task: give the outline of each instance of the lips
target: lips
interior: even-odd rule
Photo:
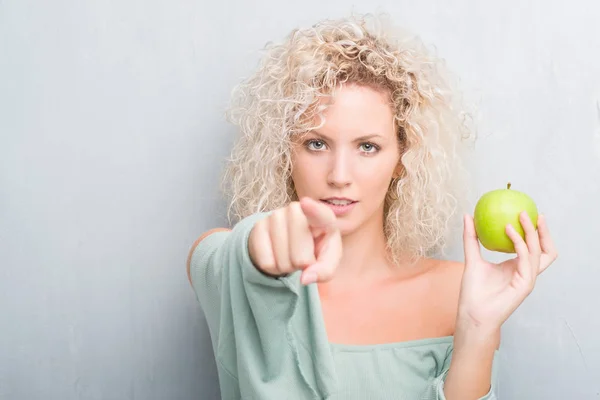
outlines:
[[[323,200],[327,203],[338,206],[345,206],[354,203],[354,201],[346,200]]]
[[[343,198],[328,198],[326,199],[321,199],[321,203],[322,202],[330,207],[334,212],[337,217],[340,217],[350,212],[354,207],[357,201],[351,199]]]

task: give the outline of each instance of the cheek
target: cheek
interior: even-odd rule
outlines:
[[[357,179],[360,183],[361,191],[369,198],[375,203],[379,204],[385,197],[393,177],[394,171],[396,167],[396,163],[392,161],[389,161],[375,165],[370,168],[359,168],[356,172]]]
[[[371,196],[379,197],[384,196],[388,189],[391,179],[391,173],[388,180],[388,173],[381,171],[383,170],[379,170],[372,173],[368,173],[362,171],[359,173],[360,175],[361,186],[366,193]]]
[[[311,190],[311,184],[313,187],[317,179],[317,170],[313,164],[312,167],[310,161],[306,155],[301,153],[292,156],[292,167],[291,174],[297,194],[300,198],[304,195],[309,195]]]

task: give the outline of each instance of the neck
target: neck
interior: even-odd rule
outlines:
[[[336,271],[337,278],[354,280],[378,276],[387,273],[392,266],[387,258],[386,239],[383,227],[383,215],[380,219],[373,219],[353,232],[345,235],[342,238],[343,254],[338,271]]]

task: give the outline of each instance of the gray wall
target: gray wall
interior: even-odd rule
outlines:
[[[365,0],[356,5],[343,1],[266,1],[196,2],[189,0],[147,1],[3,0],[0,7],[0,399],[161,399],[218,399],[218,387],[205,323],[186,278],[184,266],[189,246],[202,231],[225,222],[216,182],[233,133],[223,120],[223,108],[233,85],[254,66],[259,48],[299,25],[356,11],[389,11],[397,20],[432,44],[462,78],[465,91],[479,108],[480,137],[474,171],[476,193],[504,186],[507,180],[534,197],[548,217],[561,257],[540,279],[537,289],[504,327],[500,399],[600,399],[600,266],[598,259],[600,171],[600,4],[596,1],[430,1],[387,0],[368,8]]]

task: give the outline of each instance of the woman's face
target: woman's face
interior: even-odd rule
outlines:
[[[337,91],[333,102],[325,112],[325,123],[322,127],[294,140],[292,155],[292,177],[298,197],[311,197],[328,205],[337,215],[342,235],[348,234],[369,223],[383,225],[384,202],[390,183],[398,169],[400,153],[392,109],[389,104],[387,94],[367,87],[352,85],[344,86]]]

